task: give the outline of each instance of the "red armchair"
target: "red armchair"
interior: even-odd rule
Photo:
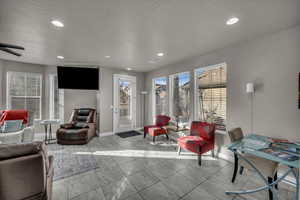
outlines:
[[[168,125],[170,120],[171,120],[171,118],[165,115],[158,115],[157,114],[156,119],[155,125],[149,125],[144,127],[144,139],[149,132],[149,129],[152,128],[158,128],[162,129],[163,127]]]
[[[214,149],[215,133],[215,125],[209,123],[197,121],[193,121],[191,125],[191,129],[190,134],[189,136],[184,136],[177,139],[178,143],[178,154],[180,154],[182,148],[195,153],[198,155],[198,164],[201,165],[201,155],[211,150],[213,151]]]
[[[4,121],[9,120],[23,120],[23,124],[24,126],[28,124],[28,121],[29,115],[27,110],[5,110],[1,112],[0,121],[0,126],[3,125]]]

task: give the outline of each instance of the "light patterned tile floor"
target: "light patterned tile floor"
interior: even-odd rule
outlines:
[[[235,183],[231,184],[232,169],[232,164],[220,159],[216,159],[209,156],[203,156],[202,166],[197,166],[197,157],[188,153],[184,153],[178,157],[176,146],[170,142],[166,141],[165,137],[157,137],[157,144],[153,144],[150,137],[143,139],[142,135],[123,139],[115,135],[97,138],[94,138],[88,145],[70,146],[61,146],[62,150],[67,151],[80,151],[92,153],[99,166],[97,169],[53,182],[53,200],[142,200],[176,200],[178,199],[187,200],[261,200],[268,199],[268,192],[262,192],[250,195],[230,196],[225,194],[225,190],[231,190],[250,189],[259,185],[254,175],[250,174],[246,171],[242,176],[238,175]],[[292,199],[291,186],[280,186],[280,199],[288,200]],[[42,139],[42,135],[37,135],[38,140]]]

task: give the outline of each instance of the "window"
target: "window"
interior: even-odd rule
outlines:
[[[63,123],[64,119],[64,92],[62,89],[58,89],[58,82],[57,75],[54,74],[50,74],[49,76],[50,88],[50,104],[49,109],[50,119],[60,119]]]
[[[176,75],[171,75],[169,80],[170,84],[170,112],[171,116],[174,120],[178,120],[179,124],[185,124],[189,122],[190,116],[190,107],[189,109],[190,101],[190,73],[188,72],[182,72],[184,73],[174,74]]]
[[[164,115],[168,113],[168,104],[167,100],[168,96],[167,83],[167,77],[160,77],[162,78],[157,78],[153,79],[153,88],[154,112],[154,116],[157,115]]]
[[[226,121],[226,96],[227,92],[226,85],[226,64],[222,63],[217,65],[204,68],[200,68],[195,70],[195,90],[196,114],[196,119],[216,123],[218,129],[224,130],[226,129],[225,125]]]
[[[29,124],[33,124],[33,119],[41,119],[41,103],[42,75],[38,73],[11,72],[7,72],[7,109],[24,109],[28,110],[29,114]]]

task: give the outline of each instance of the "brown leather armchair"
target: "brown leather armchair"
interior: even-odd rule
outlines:
[[[81,108],[79,109],[74,109],[74,110],[71,117],[71,122],[66,124],[61,125],[61,127],[57,130],[56,135],[58,145],[59,144],[85,144],[89,142],[95,135],[96,137],[96,113],[95,109],[89,108]]]
[[[0,200],[19,200],[23,199],[34,200],[51,200],[52,192],[53,170],[53,157],[47,155],[46,147],[43,142],[32,142],[34,143],[14,144],[0,145]]]

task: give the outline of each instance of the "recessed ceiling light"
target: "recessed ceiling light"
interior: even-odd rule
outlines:
[[[59,27],[64,27],[64,24],[60,21],[56,20],[52,20],[51,22],[54,26]]]
[[[112,57],[108,55],[106,56],[104,57],[106,58],[110,58]]]
[[[157,53],[157,56],[161,57],[164,56],[164,53]]]
[[[236,24],[239,20],[239,18],[235,17],[231,17],[233,18],[228,19],[226,23],[227,25],[231,25]]]
[[[64,59],[64,56],[57,56],[58,59]]]
[[[127,68],[126,69],[126,70],[131,71],[133,69],[129,67]]]

